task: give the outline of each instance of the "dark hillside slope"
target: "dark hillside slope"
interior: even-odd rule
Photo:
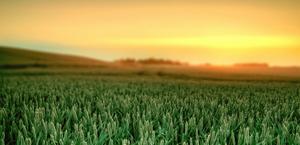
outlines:
[[[91,66],[104,65],[107,63],[106,62],[88,58],[76,56],[59,54],[43,52],[15,48],[5,47],[1,47],[0,45],[0,66],[3,67],[32,67],[36,67],[63,66]]]

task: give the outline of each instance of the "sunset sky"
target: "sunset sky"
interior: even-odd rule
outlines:
[[[152,57],[178,60],[193,63],[230,64],[248,62],[265,62],[272,65],[291,66],[296,65],[300,66],[300,1],[294,0],[284,0],[280,1],[270,0],[188,0],[181,1],[172,0],[116,0],[64,1],[54,0],[50,2],[34,0],[2,0],[0,4],[0,46],[11,46],[46,51],[80,55],[106,60],[113,60],[121,58],[147,58]]]

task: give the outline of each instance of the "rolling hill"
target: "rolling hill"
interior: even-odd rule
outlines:
[[[68,55],[51,53],[28,50],[16,48],[6,47],[0,47],[0,66],[2,67],[9,68],[13,68],[34,67],[46,67],[57,66],[55,67],[62,66],[93,66],[104,65],[107,63],[106,62],[98,60],[83,57],[77,56]]]

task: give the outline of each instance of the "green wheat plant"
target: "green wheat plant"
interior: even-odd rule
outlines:
[[[171,145],[175,144],[184,145],[271,145],[300,144],[300,84],[293,82],[264,82],[254,81],[250,82],[236,81],[199,81],[168,79],[153,77],[136,78],[128,79],[124,77],[71,75],[67,76],[57,75],[23,76],[21,75],[1,76],[0,107],[0,144],[39,145],[57,144],[66,145],[88,145],[92,144],[99,145],[127,145],[131,144],[138,145]]]

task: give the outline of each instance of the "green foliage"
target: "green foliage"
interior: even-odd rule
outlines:
[[[300,87],[299,83],[261,82],[205,81],[166,80],[156,77],[138,77],[129,79],[125,77],[103,76],[73,76],[69,75],[19,76],[11,76],[1,77],[0,108],[0,144],[45,144],[80,145],[92,144],[99,145],[106,144],[111,145],[118,144],[155,145],[159,144],[166,145],[180,144],[189,145],[197,145],[204,144],[209,145],[220,144],[245,145],[268,144],[300,144]]]

